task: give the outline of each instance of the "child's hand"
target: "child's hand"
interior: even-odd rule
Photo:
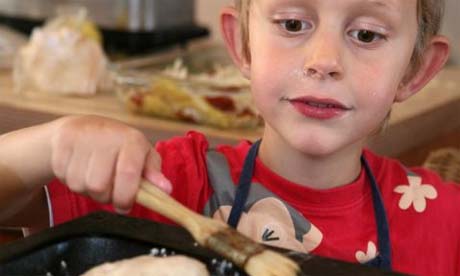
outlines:
[[[141,176],[154,183],[166,192],[171,192],[171,185],[161,172],[161,160],[159,155],[145,136],[139,131],[120,122],[96,116],[72,116],[58,120],[52,134],[51,145],[51,163],[54,174],[65,183],[72,191],[86,195],[101,203],[112,203],[115,209],[122,213],[128,212],[133,204],[139,187]]]

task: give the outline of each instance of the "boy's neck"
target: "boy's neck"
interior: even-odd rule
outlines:
[[[306,187],[323,190],[342,186],[354,182],[358,177],[361,171],[361,163],[360,159],[362,152],[364,142],[360,142],[328,156],[310,156],[302,153],[288,146],[283,140],[272,137],[265,135],[259,151],[259,157],[264,164],[274,172],[284,178],[290,181]]]

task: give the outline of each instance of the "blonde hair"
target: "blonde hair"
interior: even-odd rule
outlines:
[[[415,73],[421,64],[425,48],[429,40],[434,36],[438,34],[441,28],[443,15],[444,14],[445,0],[417,0],[418,25],[419,25],[417,42],[414,46],[414,50],[411,61],[411,69],[409,75]],[[251,0],[235,0],[236,9],[238,10],[240,18],[240,24],[242,43],[242,52],[245,58],[250,61],[249,41],[250,41],[248,26],[250,20],[249,15]]]

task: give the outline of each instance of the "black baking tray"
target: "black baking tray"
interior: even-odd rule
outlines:
[[[245,275],[242,271],[237,269],[228,262],[209,250],[197,245],[191,236],[184,229],[174,226],[157,223],[147,220],[123,216],[105,212],[97,212],[78,219],[46,230],[17,241],[11,242],[0,246],[0,275],[14,276],[19,275],[69,276],[78,275],[99,264],[110,261],[114,261],[144,254],[165,255],[183,254],[198,259],[206,264],[212,275],[220,276],[235,275]],[[303,275],[351,275],[355,276],[366,275],[400,275],[365,266],[337,261],[316,256],[272,248],[292,258],[300,265]]]

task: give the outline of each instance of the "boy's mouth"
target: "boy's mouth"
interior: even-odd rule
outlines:
[[[300,112],[304,116],[317,119],[330,119],[341,116],[346,112],[353,109],[335,100],[331,99],[320,99],[312,97],[300,97],[298,98],[286,98],[284,99],[294,106],[296,110]]]

